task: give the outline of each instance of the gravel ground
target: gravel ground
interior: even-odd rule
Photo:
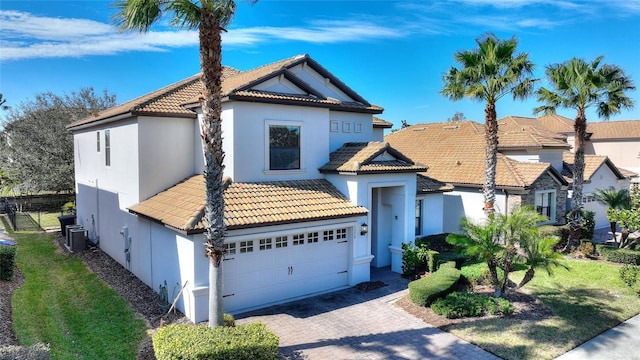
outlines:
[[[134,311],[145,321],[147,328],[147,336],[139,346],[137,359],[142,360],[155,359],[150,337],[161,324],[165,325],[173,323],[191,323],[186,317],[179,312],[164,314],[157,302],[157,294],[140,280],[114,260],[99,249],[95,248],[70,254],[63,245],[64,239],[58,231],[57,236],[58,252],[82,258],[91,270],[107,284],[129,302]],[[11,313],[11,294],[23,284],[24,278],[21,272],[16,268],[13,281],[0,281],[0,345],[17,345],[18,343],[12,328]]]

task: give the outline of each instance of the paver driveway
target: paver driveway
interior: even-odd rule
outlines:
[[[372,281],[381,280],[388,286],[366,292],[353,288],[271,307],[235,316],[238,324],[261,321],[280,337],[280,352],[285,359],[472,359],[500,359],[491,354],[454,336],[424,322],[396,307],[393,302],[407,293],[407,280],[391,272],[387,269],[372,270]]]

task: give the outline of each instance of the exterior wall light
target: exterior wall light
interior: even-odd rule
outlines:
[[[362,223],[361,226],[361,235],[366,235],[368,232],[369,231],[368,226],[366,223]]]

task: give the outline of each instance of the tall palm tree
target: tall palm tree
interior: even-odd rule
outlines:
[[[609,209],[617,210],[618,209],[630,209],[631,205],[631,199],[629,191],[626,189],[616,189],[611,187],[607,189],[596,189],[594,194],[596,199],[599,203],[608,207],[607,214],[610,221],[610,227],[614,240],[616,240],[615,236],[617,227],[617,219]]]
[[[498,131],[496,103],[500,98],[510,94],[516,99],[523,100],[532,93],[534,80],[530,78],[534,66],[526,53],[516,54],[517,39],[501,40],[491,33],[475,40],[479,48],[473,50],[455,52],[454,59],[462,68],[452,67],[444,76],[444,89],[440,92],[455,102],[465,97],[486,102],[485,113],[485,139],[486,143],[485,176],[483,190],[486,213],[494,212],[495,194],[495,182],[497,161]]]
[[[570,236],[565,250],[570,249],[572,245],[578,243],[583,215],[582,191],[584,180],[584,145],[586,138],[587,126],[586,109],[596,106],[598,118],[608,119],[611,115],[619,113],[621,109],[633,107],[633,101],[624,93],[635,88],[631,79],[627,77],[622,69],[614,65],[602,64],[603,55],[589,63],[581,59],[573,58],[563,63],[546,66],[546,76],[551,88],[542,87],[536,92],[538,101],[544,104],[534,109],[535,114],[555,114],[557,108],[575,109],[577,113],[574,124],[575,135],[572,207],[570,214]]]
[[[224,203],[223,196],[224,188],[222,179],[224,170],[221,128],[221,85],[222,77],[221,48],[222,44],[221,33],[232,20],[237,6],[234,0],[119,0],[115,4],[118,10],[114,19],[121,29],[126,31],[137,30],[144,33],[165,14],[171,17],[172,25],[181,28],[198,29],[202,78],[204,84],[202,109],[203,117],[201,133],[205,157],[205,165],[206,201],[204,218],[207,225],[205,248],[210,261],[209,280],[209,327],[223,326],[222,270],[221,263],[224,252],[224,239],[226,230],[224,224]]]

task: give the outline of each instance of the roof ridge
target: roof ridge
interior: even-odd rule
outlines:
[[[517,161],[510,158],[506,156],[503,156],[503,160],[505,161],[506,166],[511,172],[514,176],[515,180],[519,182],[523,187],[526,186],[526,182],[524,178],[515,164],[520,162]]]
[[[139,99],[143,98],[147,96],[150,97],[147,100],[139,103],[135,106],[129,110],[132,111],[143,108],[145,106],[163,97],[165,97],[191,84],[195,81],[199,81],[200,79],[201,73],[198,73],[187,78],[154,91],[146,95],[144,95],[138,98]]]

